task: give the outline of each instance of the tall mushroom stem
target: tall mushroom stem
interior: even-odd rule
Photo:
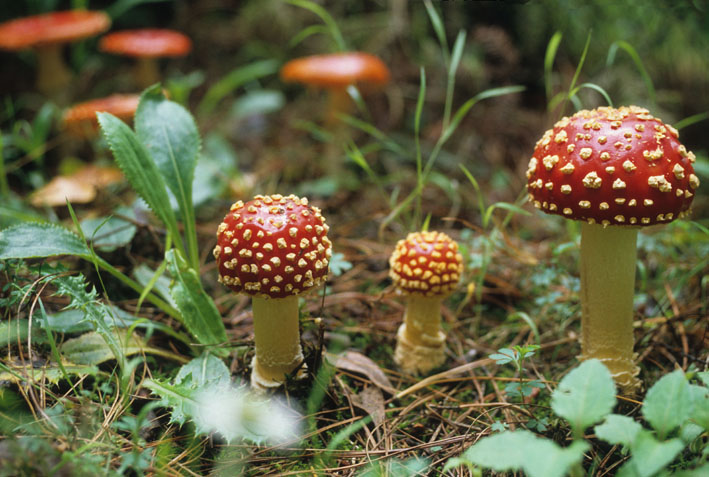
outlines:
[[[36,48],[37,64],[37,89],[44,94],[51,97],[57,95],[70,84],[72,76],[71,72],[66,65],[62,57],[63,46],[59,44],[53,44]]]
[[[252,387],[263,390],[280,386],[285,380],[285,375],[291,372],[303,362],[303,355],[300,341],[299,326],[298,297],[294,295],[283,298],[265,298],[256,296],[252,296],[252,304],[254,327],[255,349],[255,356],[252,362],[252,370],[251,381]]]
[[[149,57],[137,58],[134,68],[134,76],[136,82],[140,88],[144,89],[156,83],[160,80],[160,75],[156,59]]]
[[[441,329],[441,309],[442,297],[423,297],[412,294],[408,296],[404,320],[397,333],[397,344],[394,357],[395,362],[404,370],[410,372],[420,372],[424,373],[442,364],[445,360],[445,334]]]
[[[636,390],[640,385],[637,375],[640,369],[634,364],[633,305],[636,259],[637,227],[606,227],[596,224],[590,224],[583,222],[581,228],[581,265],[582,345],[582,359],[597,358],[607,366],[618,385],[625,390],[630,391]]]

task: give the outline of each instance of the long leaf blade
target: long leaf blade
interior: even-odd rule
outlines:
[[[23,223],[0,231],[0,259],[17,259],[49,257],[63,255],[75,255],[89,260],[90,252],[87,246],[76,234],[60,226],[46,223]]]

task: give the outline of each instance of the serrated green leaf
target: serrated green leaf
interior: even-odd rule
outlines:
[[[64,255],[74,255],[89,259],[90,251],[83,241],[74,233],[65,228],[56,225],[43,223],[23,223],[0,231],[0,259],[37,258]]]
[[[531,432],[524,430],[509,432],[504,432],[482,439],[467,450],[459,458],[478,466],[498,471],[512,471],[523,470],[531,477],[563,477],[573,465],[581,462],[584,452],[590,447],[587,443],[579,441],[573,443],[567,448],[562,448],[551,440],[540,438]],[[457,459],[456,464],[461,461]]]
[[[78,364],[97,364],[117,358],[103,336],[97,332],[88,332],[76,338],[69,339],[62,343],[59,348],[62,354],[68,361]],[[148,351],[149,349],[143,338],[134,333],[127,338],[125,333],[119,331],[114,333],[115,341],[118,345],[125,356],[136,354]]]
[[[692,396],[690,392],[689,384],[681,370],[677,370],[664,376],[653,385],[648,391],[643,402],[642,413],[644,417],[657,432],[660,439],[664,439],[672,430],[680,426],[690,415],[692,411]]]
[[[186,328],[197,340],[202,345],[214,345],[223,344],[228,341],[221,316],[214,303],[204,290],[198,275],[193,269],[188,267],[185,262],[173,249],[166,253],[169,270],[172,276],[171,293],[181,315],[182,321]],[[219,353],[224,351],[217,348],[215,352]]]
[[[594,358],[583,362],[580,366],[568,373],[561,381],[552,395],[552,408],[556,414],[565,419],[570,423],[575,438],[580,438],[587,427],[601,420],[610,413],[616,403],[615,394],[615,385],[608,369],[599,361]]]
[[[671,463],[684,447],[684,443],[679,439],[672,439],[662,442],[658,441],[648,430],[643,430],[638,433],[634,442],[631,448],[632,457],[627,464],[641,477],[650,477]]]
[[[709,391],[706,387],[694,385],[690,385],[689,388],[691,397],[693,404],[693,411],[689,419],[709,432]]]
[[[171,408],[170,421],[181,425],[185,423],[190,415],[190,410],[194,405],[194,401],[192,397],[194,390],[186,386],[176,385],[172,385],[168,383],[151,379],[144,380],[143,385],[161,398],[163,406]]]
[[[595,426],[594,430],[598,438],[612,444],[619,444],[628,447],[633,443],[637,435],[642,429],[641,424],[628,416],[613,414],[609,414],[602,424]]]
[[[181,245],[181,237],[178,230],[175,214],[170,206],[169,198],[165,183],[149,152],[136,135],[125,123],[108,113],[102,112],[97,115],[104,137],[107,141],[117,163],[132,186],[165,225],[175,241]]]

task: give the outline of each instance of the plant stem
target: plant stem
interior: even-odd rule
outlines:
[[[62,44],[42,46],[36,49],[37,63],[37,89],[44,94],[50,97],[53,97],[61,92],[71,82],[72,74],[66,65],[62,57]]]
[[[636,389],[640,383],[636,376],[640,370],[634,365],[633,304],[636,254],[637,228],[614,226],[608,227],[583,222],[581,226],[581,294],[582,316],[582,359],[597,358],[607,366],[617,384],[629,391]]]

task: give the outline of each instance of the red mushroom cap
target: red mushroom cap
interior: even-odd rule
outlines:
[[[233,204],[217,231],[217,245],[213,252],[219,267],[219,281],[235,291],[270,298],[281,298],[302,293],[325,282],[331,253],[331,243],[327,236],[328,227],[319,209],[308,205],[307,199],[294,196],[271,195],[267,196],[258,195],[252,200],[245,203],[239,201]]]
[[[388,69],[381,59],[368,53],[357,52],[340,53],[310,56],[289,61],[282,68],[280,74],[283,81],[290,82],[298,82],[324,88],[344,88],[353,84],[367,84],[375,86],[382,86],[389,82],[390,74]]]
[[[643,108],[632,106],[618,108],[602,107],[592,110],[582,110],[571,116],[562,119],[538,141],[527,171],[529,199],[538,208],[548,213],[605,225],[633,225],[642,226],[669,222],[685,214],[690,206],[699,182],[692,165],[696,157],[679,142],[677,130],[651,115]]]
[[[103,98],[95,99],[77,104],[66,110],[63,115],[62,122],[66,130],[78,136],[89,136],[97,130],[98,124],[96,113],[101,112],[108,112],[124,121],[128,121],[132,119],[138,106],[140,96],[136,94],[123,95],[117,94]]]
[[[398,242],[390,258],[390,275],[395,287],[405,293],[426,296],[447,296],[454,290],[460,279],[463,269],[463,259],[459,252],[457,243],[444,233],[434,231],[410,233],[406,238]]]
[[[191,51],[192,43],[188,36],[176,31],[165,29],[140,29],[120,31],[108,34],[101,38],[98,48],[102,51],[114,54],[148,58],[153,57],[184,56]]]
[[[13,20],[0,24],[0,48],[10,50],[17,50],[46,45],[72,42],[101,33],[109,28],[111,21],[107,14],[101,11],[69,10],[27,17]]]

